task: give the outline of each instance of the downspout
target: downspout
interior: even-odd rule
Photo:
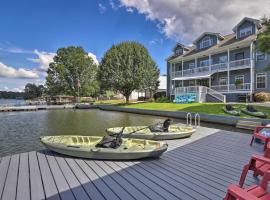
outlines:
[[[255,62],[254,55],[254,41],[253,41],[250,46],[250,66],[251,64],[250,73],[250,99],[251,103],[253,101],[254,85],[254,66]]]

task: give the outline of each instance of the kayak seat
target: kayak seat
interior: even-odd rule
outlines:
[[[225,106],[226,110],[231,111],[235,110],[234,109],[232,105],[228,104]]]
[[[245,108],[250,112],[258,112],[252,105],[249,105]]]
[[[171,119],[166,119],[163,123],[162,128],[159,124],[152,126],[151,126],[148,128],[152,131],[150,132],[167,132],[169,131],[169,127],[171,123]]]

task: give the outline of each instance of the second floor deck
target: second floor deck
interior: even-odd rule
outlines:
[[[236,60],[228,62],[218,63],[211,64],[207,66],[200,66],[188,69],[181,70],[177,71],[174,71],[171,73],[172,79],[176,78],[185,77],[196,76],[200,76],[206,74],[212,74],[217,72],[221,72],[229,70],[235,70],[249,68],[251,67],[251,61],[253,61],[249,58],[244,59]]]

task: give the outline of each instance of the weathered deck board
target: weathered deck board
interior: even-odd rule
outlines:
[[[29,200],[30,198],[30,192],[29,187],[30,189],[29,172],[29,166],[28,157],[28,153],[23,153],[21,154],[20,155],[20,162],[18,176],[17,193],[17,200]]]
[[[2,198],[3,194],[4,186],[5,186],[7,174],[10,162],[10,156],[5,156],[7,157],[2,158],[0,165],[0,199]]]
[[[14,200],[16,199],[17,181],[18,174],[19,162],[19,154],[14,154],[16,155],[12,155],[11,158],[9,168],[7,174],[5,185],[3,192],[2,200]]]
[[[262,154],[262,145],[256,144],[252,147],[249,146],[250,135],[243,134],[204,128],[200,128],[199,131],[190,138],[180,140],[168,141],[169,147],[168,151],[159,159],[150,159],[138,161],[125,161],[121,162],[89,160],[85,159],[72,158],[53,153],[49,151],[31,152],[14,155],[0,158],[0,199],[20,199],[24,200],[29,199],[68,199],[72,200],[79,199],[176,199],[192,200],[196,199],[205,200],[211,199],[215,200],[224,198],[227,186],[232,183],[237,183],[242,170],[243,165],[247,163],[251,155],[255,153]],[[249,174],[246,181],[246,185],[258,183],[258,179]]]

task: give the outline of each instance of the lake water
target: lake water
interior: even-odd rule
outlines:
[[[39,137],[43,135],[56,135],[63,134],[72,135],[70,134],[79,135],[106,135],[105,129],[109,127],[118,126],[145,125],[150,125],[165,119],[166,118],[151,116],[117,112],[103,111],[95,109],[91,110],[75,110],[67,109],[65,110],[48,110],[32,112],[20,112],[0,113],[0,157],[11,154],[41,149],[44,148],[39,142]]]
[[[25,100],[21,99],[0,99],[0,106],[10,106],[21,105],[25,105],[26,101],[25,103]]]

